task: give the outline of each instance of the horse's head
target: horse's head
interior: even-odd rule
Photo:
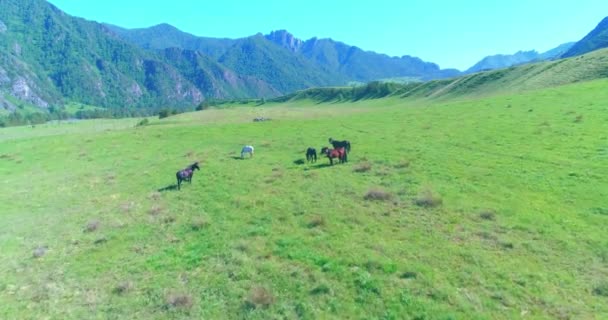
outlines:
[[[196,170],[194,169],[199,170],[200,170],[199,164],[200,163],[196,162],[189,167],[193,170]]]
[[[333,143],[331,142],[335,141],[331,138],[328,139],[329,143]]]
[[[330,149],[327,147],[323,147],[321,150],[321,154],[328,154]]]

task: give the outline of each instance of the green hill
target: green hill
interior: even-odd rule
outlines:
[[[603,49],[581,56],[553,61],[530,64],[503,69],[483,72],[451,79],[406,84],[374,82],[365,86],[351,87],[317,88],[300,91],[277,99],[277,101],[302,100],[311,99],[318,101],[350,101],[397,96],[410,99],[430,99],[465,98],[494,95],[501,93],[515,93],[570,84],[604,78],[608,78],[608,49]]]

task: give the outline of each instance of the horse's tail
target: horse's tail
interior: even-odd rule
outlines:
[[[346,148],[349,153],[351,149],[351,145],[349,141],[347,141],[347,147]]]

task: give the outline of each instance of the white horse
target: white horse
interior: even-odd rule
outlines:
[[[247,145],[243,147],[241,153],[241,158],[244,158],[244,155],[247,153],[249,153],[252,158],[254,154],[254,147],[250,145]]]

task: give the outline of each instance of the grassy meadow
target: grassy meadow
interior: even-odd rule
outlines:
[[[138,119],[88,121],[0,129],[0,319],[532,319],[608,319],[608,117],[607,79],[522,93],[478,98],[410,100],[395,97],[354,102],[321,104],[309,101],[243,106],[176,115],[138,127]],[[352,141],[348,164],[330,166],[322,156],[316,164],[300,164],[307,146],[326,147],[328,137]],[[203,164],[181,191],[172,190],[176,171],[198,160]],[[238,160],[241,145],[255,145],[255,158]],[[259,115],[274,120],[258,123],[250,121]]]

